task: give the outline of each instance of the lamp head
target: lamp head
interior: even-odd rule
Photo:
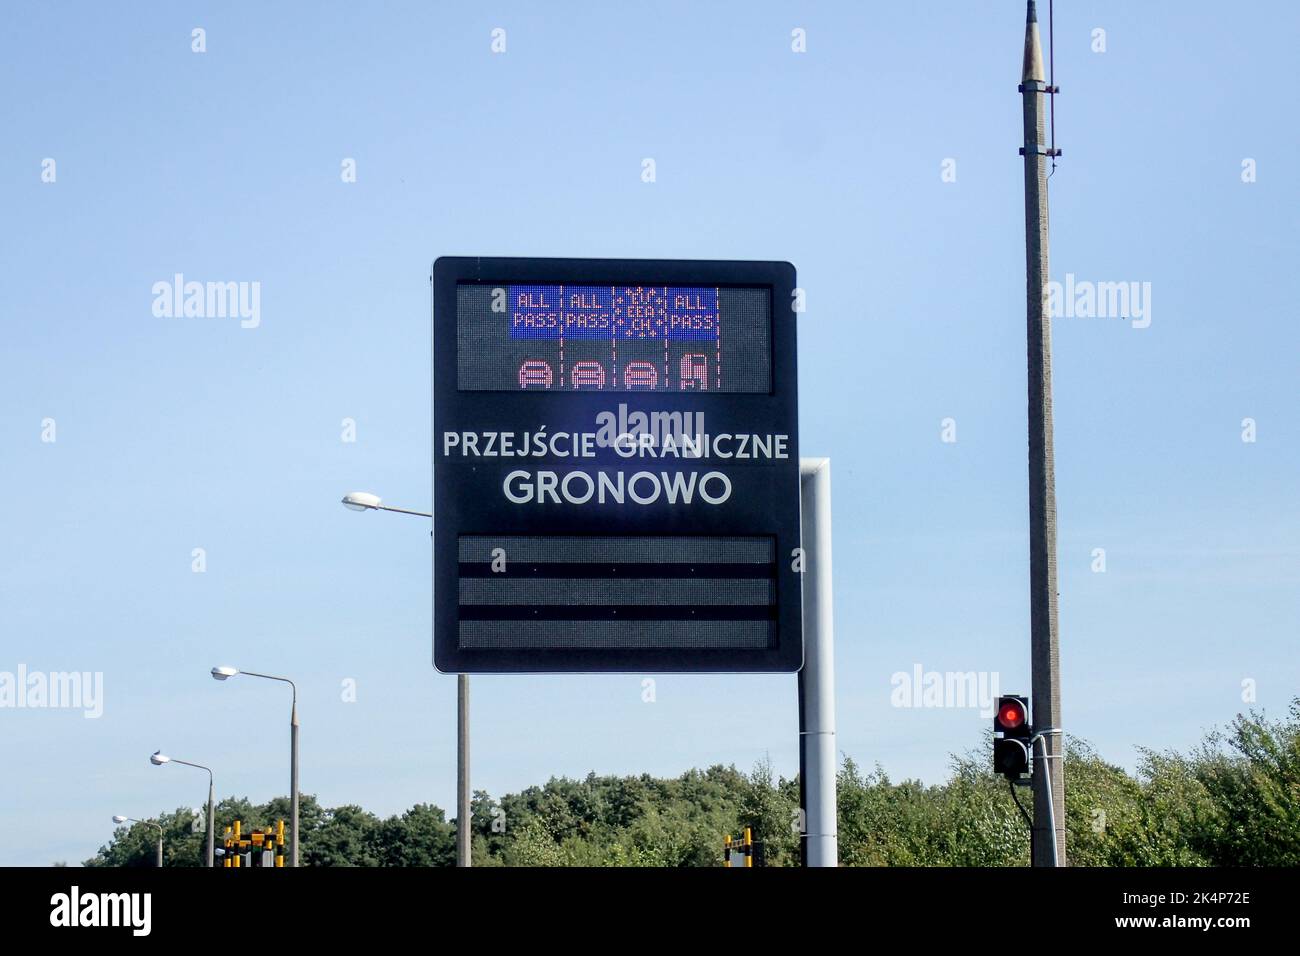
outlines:
[[[161,751],[157,751],[150,756],[150,760],[153,765],[160,766],[170,762],[171,758],[162,754]]]
[[[126,816],[118,815],[114,815],[112,818],[115,823],[120,824],[127,822],[128,818]]]
[[[344,506],[352,510],[361,511],[377,508],[383,500],[378,496],[367,492],[349,492],[340,500]]]
[[[211,675],[215,680],[222,681],[236,675],[240,672],[237,668],[228,666],[219,666],[211,668]]]

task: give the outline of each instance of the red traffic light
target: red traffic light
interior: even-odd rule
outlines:
[[[1023,726],[1026,721],[1026,713],[1023,704],[1017,699],[1002,699],[997,715],[997,723],[1003,730],[1013,730]]]
[[[1028,772],[1032,733],[1028,721],[1028,698],[1019,694],[998,697],[994,720],[994,771],[1013,780]]]

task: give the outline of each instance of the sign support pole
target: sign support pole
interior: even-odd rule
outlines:
[[[803,596],[804,662],[798,674],[802,864],[807,867],[837,867],[837,829],[835,713],[834,687],[830,470],[829,458],[802,458],[801,463],[801,501],[804,580]]]
[[[471,791],[469,761],[469,676],[463,673],[457,675],[458,698],[457,725],[457,755],[458,759],[457,788],[457,830],[456,834],[457,856],[457,867],[468,867],[472,865],[470,818],[471,808]]]

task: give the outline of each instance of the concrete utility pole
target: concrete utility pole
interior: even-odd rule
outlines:
[[[1062,866],[1066,865],[1064,789],[1062,755],[1056,552],[1056,504],[1055,500],[1051,374],[1051,331],[1045,296],[1049,280],[1048,168],[1053,151],[1046,141],[1047,96],[1056,94],[1046,83],[1035,2],[1029,0],[1020,91],[1023,103],[1027,295],[1028,424],[1032,721],[1035,734],[1050,730],[1033,762],[1034,813],[1032,859],[1033,866]],[[1055,827],[1055,840],[1051,831],[1051,819]]]

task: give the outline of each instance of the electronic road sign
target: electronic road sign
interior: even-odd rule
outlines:
[[[433,264],[434,664],[442,672],[726,672],[797,671],[803,663],[795,291],[795,269],[783,262],[540,259],[443,257]]]

